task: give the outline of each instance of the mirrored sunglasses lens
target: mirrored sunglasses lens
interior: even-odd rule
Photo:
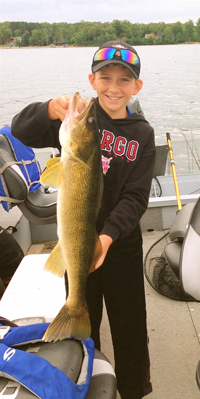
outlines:
[[[111,48],[104,48],[102,49],[101,49],[95,54],[94,61],[111,60],[113,57],[116,50],[117,49]]]
[[[134,65],[138,65],[139,64],[139,60],[135,53],[134,53],[129,50],[123,50],[122,48],[121,52],[122,60],[129,63]]]

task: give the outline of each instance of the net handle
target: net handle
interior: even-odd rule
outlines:
[[[176,171],[174,158],[173,157],[173,150],[172,150],[170,134],[168,131],[166,134],[168,146],[168,148],[170,160],[172,171],[174,183],[176,195],[178,208],[179,212],[182,208],[182,205],[180,195],[178,183]]]

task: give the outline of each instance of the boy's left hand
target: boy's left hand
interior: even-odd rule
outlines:
[[[53,120],[60,119],[62,123],[65,117],[66,113],[66,112],[68,108],[69,102],[71,98],[71,96],[65,95],[58,97],[49,101],[48,108],[47,113],[48,111],[48,118],[51,120]]]

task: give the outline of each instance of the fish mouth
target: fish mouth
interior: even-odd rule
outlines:
[[[86,132],[86,126],[92,125],[96,118],[95,101],[93,97],[89,97],[85,99],[82,99],[78,91],[74,95],[69,102],[68,110],[67,110],[65,118],[60,128],[59,135],[60,144],[66,151],[71,152],[69,149],[72,145],[69,143],[83,141],[83,133],[81,136],[80,132],[81,130]],[[83,128],[80,130],[79,126]]]
[[[69,107],[65,118],[64,123],[68,125],[69,130],[72,132],[75,126],[85,122],[89,116],[95,118],[94,98],[90,97],[86,98],[87,99],[82,99],[79,93],[80,92],[76,92],[72,98],[69,103]]]
[[[94,119],[96,119],[96,114],[94,102],[94,98],[90,97],[83,100],[78,92],[73,96],[70,115],[71,121],[71,126],[72,128],[70,133],[72,138],[77,142],[79,142],[83,140],[80,135],[76,128],[80,125],[85,126],[89,125],[93,123]]]
[[[83,100],[78,92],[76,92],[72,100],[71,115],[76,121],[75,124],[78,124],[88,116],[92,110],[92,107],[94,107],[94,98],[90,97],[87,98]]]

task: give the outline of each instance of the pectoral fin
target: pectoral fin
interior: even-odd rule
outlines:
[[[47,260],[45,264],[44,269],[49,271],[54,274],[60,277],[63,277],[65,272],[66,266],[65,261],[63,257],[60,245],[58,243],[53,250]]]
[[[40,182],[45,185],[47,185],[53,187],[58,187],[61,185],[62,175],[62,163],[60,162],[60,158],[51,158],[53,159],[49,159],[46,164],[47,168],[42,174],[40,178]]]
[[[60,163],[61,159],[61,157],[52,157],[54,158],[49,158],[46,163],[47,164],[45,164],[47,168],[48,168],[59,163]]]

